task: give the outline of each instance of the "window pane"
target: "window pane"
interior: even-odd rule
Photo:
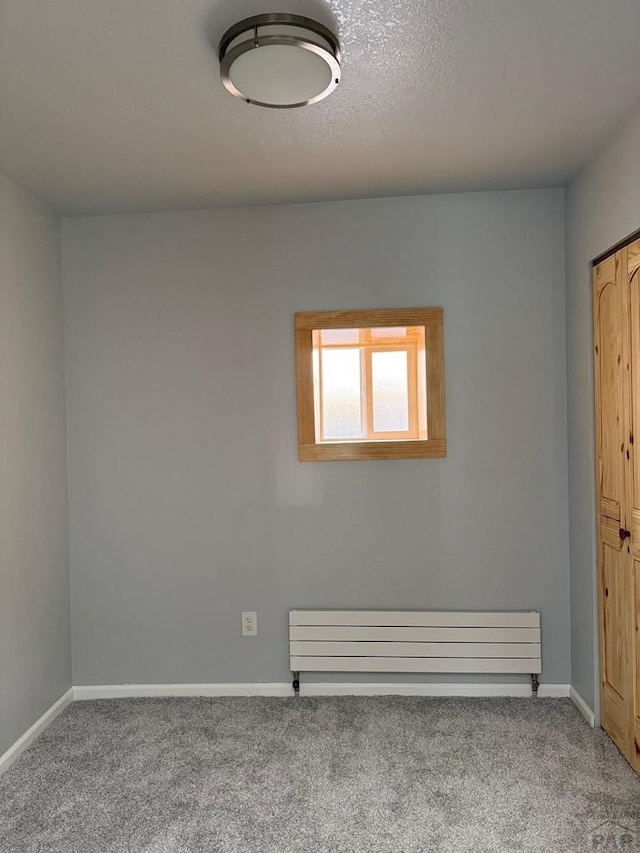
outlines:
[[[341,439],[360,438],[362,434],[360,355],[360,348],[322,350],[322,385],[323,439]]]
[[[408,372],[407,351],[372,352],[372,365],[373,425],[374,432],[386,432],[407,431],[409,427]]]
[[[329,329],[320,331],[320,335],[322,344],[340,344],[359,343],[360,339],[360,330],[356,328],[349,329]]]
[[[407,327],[377,327],[371,329],[371,334],[372,338],[376,339],[393,338],[406,337],[407,333]]]

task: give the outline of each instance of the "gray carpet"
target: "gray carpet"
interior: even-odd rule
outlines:
[[[640,851],[640,781],[602,732],[589,729],[568,700],[369,698],[312,699],[165,699],[96,701],[72,704],[0,780],[0,850],[4,853],[252,853],[410,853],[478,851]]]

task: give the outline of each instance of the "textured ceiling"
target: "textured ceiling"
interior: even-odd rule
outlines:
[[[640,0],[332,0],[323,7],[313,0],[262,2],[239,0],[0,0],[0,172],[66,213],[155,210],[253,203],[269,203],[561,184],[574,174],[603,140],[632,112],[640,96]],[[215,45],[223,30],[241,17],[265,11],[289,11],[313,15],[338,27],[343,53],[343,77],[339,89],[325,102],[298,110],[272,111],[250,106],[230,97],[219,83]]]

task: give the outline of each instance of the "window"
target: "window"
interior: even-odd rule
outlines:
[[[299,460],[304,461],[324,460],[441,457],[446,455],[444,411],[443,314],[441,308],[409,309],[312,313],[297,314],[295,319],[297,371]]]
[[[349,329],[313,330],[314,427],[317,442],[380,440],[402,440],[426,438],[426,390],[424,386],[425,338],[423,326]]]

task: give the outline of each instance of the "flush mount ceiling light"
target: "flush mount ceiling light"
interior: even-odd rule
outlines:
[[[220,72],[223,85],[232,95],[255,105],[274,108],[293,108],[315,103],[327,97],[338,85],[340,78],[340,51],[338,39],[327,27],[307,17],[281,13],[254,16],[243,20],[230,28],[221,39],[219,47]]]

